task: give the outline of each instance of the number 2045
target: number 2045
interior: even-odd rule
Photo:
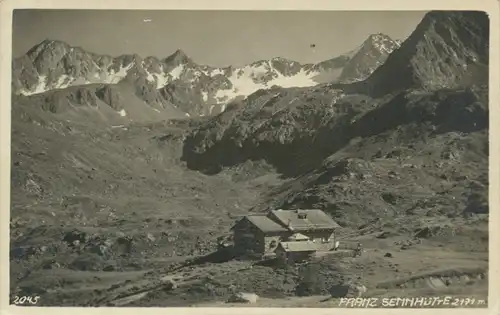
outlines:
[[[27,305],[29,304],[34,305],[38,303],[40,298],[40,296],[14,296],[14,298],[11,304],[18,305]]]

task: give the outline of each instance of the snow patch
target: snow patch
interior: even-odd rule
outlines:
[[[124,78],[127,76],[129,70],[133,67],[133,63],[131,63],[125,67],[121,66],[120,65],[120,69],[116,72],[112,69],[105,80],[106,81],[105,83],[113,84],[117,84],[119,82]]]
[[[31,95],[45,92],[49,90],[47,86],[47,76],[43,75],[42,75],[38,77],[38,81],[35,86],[31,91],[29,90],[23,89],[20,91],[19,91],[22,95],[27,96]]]
[[[155,76],[146,70],[147,75],[146,80],[150,82],[154,82],[155,80]]]
[[[146,66],[144,61],[141,62],[142,67],[146,73],[147,75],[146,80],[149,82],[155,82],[155,78],[154,74],[153,74],[146,69]]]
[[[164,73],[158,74],[157,75],[156,73],[152,75],[156,78],[157,88],[158,89],[159,89],[163,87],[169,83],[169,79],[168,75]]]
[[[301,71],[293,76],[284,76],[280,74],[274,79],[268,83],[268,86],[277,85],[285,88],[294,87],[308,87],[313,86],[318,84],[311,77],[318,74],[313,72],[306,73],[302,68]]]
[[[62,89],[68,87],[74,80],[74,78],[64,74],[59,77],[57,83],[56,81],[55,88],[58,89]]]
[[[233,84],[233,89],[218,90],[215,96],[219,103],[226,102],[233,99],[238,96],[247,96],[261,89],[268,89],[275,85],[286,88],[293,87],[310,87],[318,84],[313,78],[320,73],[319,72],[311,71],[304,71],[304,69],[292,76],[287,76],[283,75],[275,69],[268,63],[269,70],[263,65],[252,67],[248,66],[234,71],[232,76],[227,79]],[[271,80],[266,83],[258,83],[253,80],[261,74],[267,74],[271,73],[273,77]]]
[[[165,73],[163,66],[161,66],[161,73],[157,73],[149,74],[148,72],[148,81],[152,82],[156,80],[156,88],[158,89],[162,88],[172,81],[173,80],[179,79],[185,68],[185,66],[184,65],[180,65],[172,69],[169,73]]]
[[[121,117],[125,117],[127,114],[125,110],[123,109],[118,112],[118,113]]]
[[[201,92],[202,94],[203,101],[207,102],[208,100],[208,93],[204,91]]]
[[[48,90],[47,87],[47,76],[39,76],[38,79],[38,81],[34,89],[30,90],[32,91],[24,89],[20,91],[21,94],[27,96],[31,95],[45,92]]]
[[[215,76],[220,74],[224,74],[224,71],[222,69],[218,68],[214,69],[212,69],[209,74],[209,76]]]
[[[170,71],[170,75],[172,76],[173,80],[179,79],[181,75],[184,70],[184,66],[185,65],[181,64]]]
[[[39,76],[38,81],[38,83],[33,93],[34,94],[38,93],[42,93],[46,91],[47,80],[47,76]]]

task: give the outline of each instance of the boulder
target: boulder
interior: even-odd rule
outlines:
[[[23,247],[16,247],[10,250],[10,255],[11,259],[20,259],[24,258],[27,253],[27,248]]]
[[[350,297],[361,297],[367,290],[365,286],[364,285],[346,284],[339,284],[341,285],[336,285],[332,286],[329,290],[330,294],[333,298]]]
[[[86,243],[89,239],[90,238],[88,234],[84,232],[76,230],[75,230],[65,233],[65,234],[63,238],[63,242],[67,243],[70,246],[75,246],[74,243],[82,244]]]
[[[156,239],[153,234],[149,233],[147,233],[146,238],[149,240],[147,241],[154,242],[156,241]]]
[[[44,269],[56,269],[61,267],[61,266],[58,262],[54,261],[50,261],[46,263],[41,267]]]
[[[163,287],[161,288],[165,291],[169,291],[177,289],[177,283],[172,280],[169,279],[169,280],[162,281]]]
[[[253,304],[257,302],[258,298],[259,298],[257,294],[253,293],[249,293],[239,292],[232,295],[231,295],[227,302],[230,303],[249,303]]]

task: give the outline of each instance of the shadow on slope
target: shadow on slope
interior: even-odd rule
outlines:
[[[435,92],[408,91],[376,100],[359,95],[342,96],[334,103],[329,105],[325,102],[335,97],[335,91],[327,90],[303,93],[288,91],[279,97],[269,100],[269,94],[257,98],[257,102],[263,103],[259,109],[252,112],[246,107],[236,107],[216,117],[188,136],[184,144],[182,159],[186,161],[189,168],[209,174],[216,174],[226,167],[242,163],[248,160],[265,160],[286,177],[293,177],[313,169],[319,167],[325,158],[340,150],[352,141],[380,135],[389,130],[395,130],[406,125],[418,125],[435,135],[454,131],[467,133],[488,128],[488,111],[486,87],[474,87],[460,90],[447,89]],[[289,106],[290,99],[296,100],[299,105]],[[408,140],[419,134],[407,134]]]

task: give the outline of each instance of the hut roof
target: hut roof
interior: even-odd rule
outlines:
[[[245,216],[242,220],[246,220],[248,221],[260,230],[265,233],[272,232],[285,232],[288,230],[272,220],[266,216],[264,215],[248,215],[250,216]],[[241,222],[241,220],[240,221],[237,222]]]
[[[282,248],[285,252],[313,252],[318,250],[316,249],[318,249],[316,244],[310,241],[291,241],[289,242],[282,242],[277,246]]]
[[[291,229],[297,231],[303,230],[326,229],[334,229],[340,227],[331,217],[321,210],[317,209],[309,209],[305,210],[272,210],[271,214],[278,219],[281,225],[286,226],[291,226]]]

